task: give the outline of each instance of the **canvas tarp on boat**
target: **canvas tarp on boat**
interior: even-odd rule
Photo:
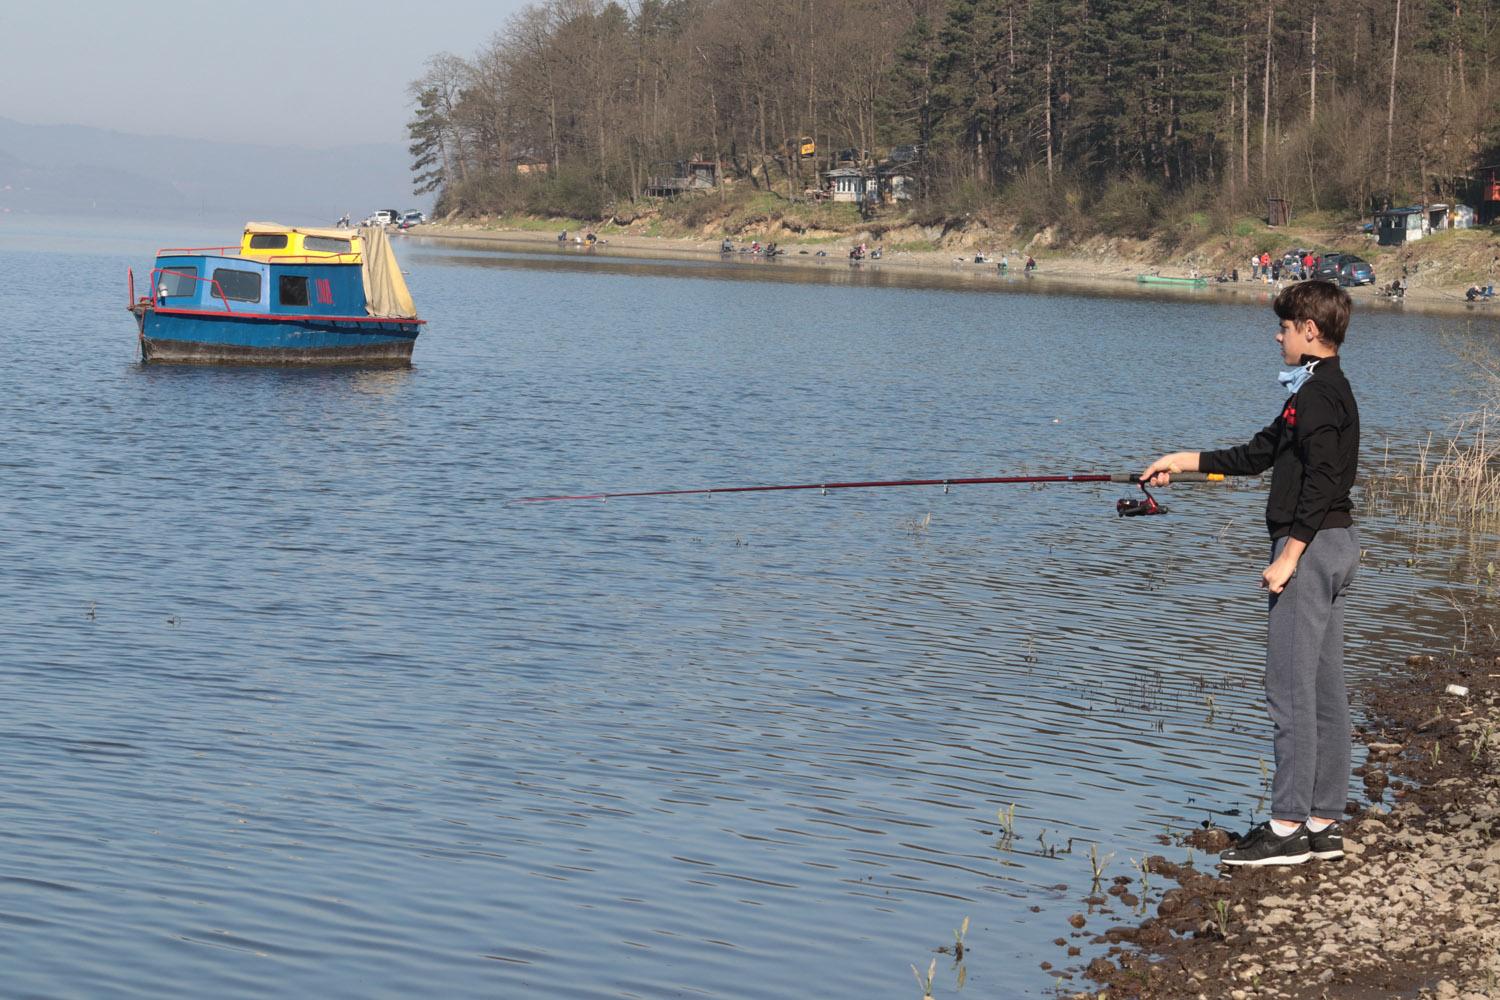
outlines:
[[[401,272],[394,251],[384,230],[377,227],[361,227],[359,232],[363,246],[362,273],[367,311],[370,316],[412,318],[416,316],[415,306]]]

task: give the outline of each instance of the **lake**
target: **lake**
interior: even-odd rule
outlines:
[[[1170,516],[1118,519],[1127,487],[956,487],[519,504],[537,493],[1135,469],[1169,448],[1242,442],[1274,416],[1284,397],[1266,308],[1195,299],[1049,294],[1044,283],[904,286],[874,268],[495,252],[416,238],[396,241],[421,313],[429,320],[408,370],[141,367],[124,269],[147,273],[155,246],[226,242],[235,229],[165,232],[19,220],[0,226],[7,364],[0,371],[7,562],[0,591],[0,966],[10,995],[863,998],[914,994],[910,965],[924,969],[968,917],[965,989],[978,996],[1047,996],[1090,885],[1090,844],[1109,878],[1211,816],[1237,829],[1263,817],[1269,726],[1260,700],[1264,598],[1255,589],[1265,544],[1263,486],[1180,486],[1163,494]],[[1360,523],[1367,555],[1350,602],[1349,656],[1354,681],[1454,641],[1450,594],[1472,593],[1488,554],[1375,511]],[[1495,329],[1397,312],[1356,314],[1344,366],[1360,395],[1367,469],[1408,456],[1472,399],[1452,339]],[[938,955],[937,989],[952,996],[960,970]]]

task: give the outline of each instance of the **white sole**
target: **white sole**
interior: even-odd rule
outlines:
[[[1319,860],[1338,860],[1345,857],[1345,853],[1342,849],[1336,851],[1316,852],[1312,852],[1312,857]]]
[[[1221,859],[1220,863],[1229,866],[1237,867],[1242,866],[1252,867],[1267,866],[1292,865],[1304,863],[1312,859],[1312,851],[1299,855],[1277,856],[1259,860],[1231,860]]]

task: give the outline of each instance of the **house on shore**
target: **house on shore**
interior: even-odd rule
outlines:
[[[871,179],[862,168],[851,167],[841,167],[827,171],[823,175],[832,201],[837,202],[862,203],[866,201]]]
[[[693,159],[657,164],[658,172],[649,177],[646,186],[646,194],[657,197],[673,197],[685,193],[714,190],[720,183],[719,165],[716,161]]]
[[[1471,228],[1475,222],[1475,213],[1472,207],[1465,205],[1450,205],[1443,202],[1392,208],[1374,214],[1374,221],[1378,244],[1384,246],[1398,246],[1417,241],[1436,231]]]

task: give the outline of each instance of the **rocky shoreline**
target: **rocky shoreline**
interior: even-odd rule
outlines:
[[[1367,720],[1356,732],[1369,754],[1360,769],[1369,802],[1350,804],[1351,817],[1345,824],[1346,858],[1283,868],[1242,869],[1221,876],[1211,859],[1229,840],[1223,830],[1202,829],[1187,839],[1209,856],[1195,864],[1175,865],[1163,857],[1151,858],[1150,877],[1173,886],[1161,895],[1154,916],[1134,926],[1112,926],[1101,934],[1081,929],[1098,916],[1107,919],[1112,898],[1090,896],[1088,913],[1073,916],[1074,936],[1108,948],[1085,969],[1065,972],[1060,983],[1085,979],[1100,985],[1092,990],[1059,993],[1083,1000],[1134,998],[1225,1000],[1369,1000],[1399,996],[1456,1000],[1491,1000],[1500,996],[1500,655],[1493,648],[1475,656],[1415,657],[1364,687]],[[1122,899],[1131,896],[1130,879],[1120,876],[1109,892]]]
[[[1169,297],[1195,301],[1269,301],[1277,286],[1259,281],[1213,282],[1200,288],[1138,284],[1137,275],[1157,269],[1135,261],[1110,257],[1082,256],[1037,249],[1038,269],[1031,278],[1021,279],[1025,251],[1010,251],[1010,289],[1023,280],[1037,282],[1036,287],[1094,295]],[[884,279],[927,285],[938,279],[971,288],[975,279],[987,278],[996,289],[1001,287],[995,261],[975,265],[972,248],[959,257],[950,250],[891,251],[878,260],[867,259],[854,266],[881,273]],[[1357,308],[1432,313],[1479,318],[1500,317],[1500,303],[1466,303],[1461,286],[1413,286],[1401,301],[1381,297],[1372,285],[1350,289]],[[509,228],[476,222],[424,225],[410,232],[410,237],[457,241],[474,246],[534,252],[541,247],[561,252],[554,231]],[[599,248],[587,252],[609,255],[627,254],[680,259],[720,259],[718,240],[610,233]],[[780,267],[850,267],[846,253],[855,240],[801,244],[793,239],[780,243],[786,254],[772,262],[753,258],[745,263],[765,263]]]

